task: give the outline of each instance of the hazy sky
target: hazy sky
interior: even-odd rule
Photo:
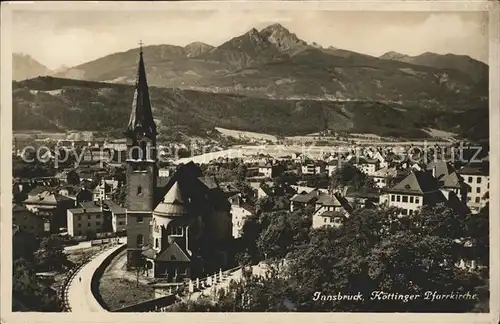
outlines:
[[[16,11],[13,15],[13,51],[30,55],[43,64],[52,69],[58,68],[62,65],[74,66],[116,52],[124,51],[137,46],[141,39],[146,45],[159,44],[185,45],[194,41],[200,41],[216,46],[231,38],[244,33],[253,27],[260,29],[270,24],[278,22],[307,42],[315,42],[325,47],[331,46],[377,56],[389,51],[394,51],[410,55],[416,55],[426,52],[464,54],[486,62],[488,57],[487,14],[479,12],[434,13],[430,12],[400,12],[276,11],[162,11],[129,12],[125,11],[50,12]]]

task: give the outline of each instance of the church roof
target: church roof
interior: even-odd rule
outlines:
[[[128,125],[126,130],[126,134],[133,134],[137,132],[143,132],[150,136],[154,136],[157,135],[156,125],[153,118],[151,103],[149,93],[146,76],[146,72],[143,57],[142,46],[139,59],[138,71],[134,95],[134,99],[132,105],[132,109]]]
[[[189,257],[186,252],[182,250],[180,246],[175,242],[173,242],[170,246],[163,251],[159,253],[156,257],[155,261],[171,262],[172,261],[189,262],[191,261]]]
[[[168,191],[164,197],[157,206],[154,210],[153,214],[160,216],[164,216],[168,217],[175,216],[180,216],[186,214],[187,212],[185,208],[184,202],[178,182],[176,181]]]

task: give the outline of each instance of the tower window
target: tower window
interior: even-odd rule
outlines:
[[[159,248],[159,240],[157,237],[155,240],[155,248]]]
[[[142,247],[144,243],[144,239],[142,234],[138,234],[136,240],[137,245],[138,247]]]
[[[147,159],[149,154],[147,154],[147,143],[144,141],[140,143],[141,151],[141,159],[143,160]]]
[[[137,189],[137,195],[142,195],[142,186],[138,186]]]
[[[173,227],[169,227],[169,235],[174,236],[183,236],[183,227],[181,226],[171,226]]]

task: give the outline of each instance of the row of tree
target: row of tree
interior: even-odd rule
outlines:
[[[250,276],[240,282],[232,282],[229,288],[210,299],[203,299],[178,305],[174,310],[181,311],[326,311],[415,312],[456,312],[487,311],[488,297],[488,272],[489,256],[488,207],[477,215],[461,216],[445,206],[440,205],[433,207],[425,207],[411,218],[398,216],[399,212],[395,208],[367,209],[356,209],[341,227],[323,227],[310,230],[310,219],[298,212],[273,212],[251,217],[244,226],[243,235],[245,250],[239,257],[241,264],[255,264],[264,260],[270,270],[267,276]],[[376,291],[404,294],[419,294],[423,297],[411,301],[371,299]],[[426,292],[445,294],[469,292],[473,298],[457,300],[443,299],[430,301],[424,298]],[[362,300],[322,300],[319,296],[338,295],[360,295]],[[461,260],[475,260],[478,266],[473,269],[457,267]]]

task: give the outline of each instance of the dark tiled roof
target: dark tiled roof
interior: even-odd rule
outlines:
[[[396,192],[412,194],[422,194],[438,190],[438,184],[436,180],[430,172],[422,171],[414,171],[392,188],[387,191],[390,192]]]
[[[75,214],[84,214],[85,212],[85,210],[81,208],[75,208],[71,209],[67,209],[72,213]]]
[[[443,187],[450,188],[461,188],[461,180],[459,176],[456,172],[453,172],[453,173],[446,175],[440,179],[440,183],[444,184],[443,185]]]
[[[341,202],[334,196],[327,194],[321,194],[316,202],[316,203],[325,206],[342,206]]]
[[[319,195],[317,190],[314,190],[306,194],[297,194],[291,198],[291,201],[301,203],[309,203],[313,201],[314,199],[318,199]]]
[[[109,200],[105,200],[104,202],[103,200],[103,204],[109,207],[113,213],[118,214],[122,214],[126,212],[126,209],[122,207],[113,201]]]
[[[202,177],[197,178],[201,181],[199,182],[203,183],[208,189],[213,189],[218,187],[217,182],[213,178],[206,176]]]
[[[487,176],[488,174],[488,173],[484,168],[477,166],[479,167],[473,166],[466,166],[464,167],[458,171],[459,174],[468,175],[476,175],[481,176],[479,175]]]
[[[340,212],[336,211],[326,211],[321,214],[321,217],[331,217],[329,218],[337,217],[341,217],[346,218],[346,215]]]
[[[147,248],[146,250],[142,251],[142,255],[143,255],[147,258],[151,259],[155,259],[156,253],[156,251],[152,248]]]
[[[451,164],[451,163],[444,161],[432,161],[426,166],[426,170],[432,171],[435,166],[436,170],[436,178],[440,179],[441,178],[455,172],[455,170]]]
[[[99,205],[97,205],[93,202],[79,202],[80,208],[81,208],[85,210],[85,212],[91,213],[100,212],[101,210],[101,206]]]

